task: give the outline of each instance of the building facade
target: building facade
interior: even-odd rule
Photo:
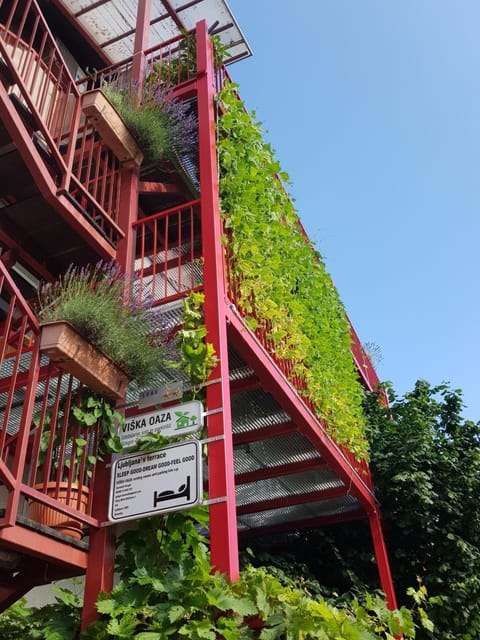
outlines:
[[[34,303],[40,281],[53,281],[74,266],[113,260],[129,278],[136,298],[150,301],[152,321],[175,349],[175,336],[183,322],[184,302],[193,291],[204,295],[203,314],[208,342],[217,356],[204,392],[207,455],[202,482],[210,512],[211,553],[214,565],[234,579],[238,576],[238,536],[272,533],[368,518],[383,591],[392,607],[395,599],[381,528],[380,516],[367,465],[337,443],[305,393],[304,381],[283,358],[269,332],[249,319],[241,298],[241,277],[234,273],[235,255],[220,209],[216,126],[225,113],[217,97],[229,79],[228,66],[252,53],[227,4],[222,0],[196,0],[184,3],[166,0],[3,0],[0,5],[0,307],[2,318],[0,393],[0,476],[2,503],[0,522],[0,599],[3,609],[36,585],[85,573],[85,624],[93,617],[97,592],[112,585],[115,525],[108,513],[111,468],[108,457],[87,474],[86,463],[73,458],[66,478],[55,472],[55,450],[68,457],[78,435],[68,429],[66,403],[74,402],[79,390],[92,384],[73,368],[41,346],[41,330]],[[159,93],[174,101],[197,126],[187,151],[175,143],[163,159],[141,159],[144,152],[107,98],[110,87],[135,93],[140,105]],[[191,380],[178,369],[170,369],[143,388],[132,384],[116,403],[129,420],[191,399]],[[354,330],[350,326],[351,351],[361,385],[371,390],[379,382]],[[31,510],[32,502],[59,515],[60,523],[43,525]],[[73,491],[81,473],[89,490],[84,499]],[[42,437],[55,419],[59,439]],[[82,532],[73,538],[70,528]]]

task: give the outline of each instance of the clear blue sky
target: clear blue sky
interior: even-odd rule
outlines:
[[[322,254],[361,341],[379,344],[384,358],[378,369],[380,379],[391,380],[399,395],[412,388],[418,377],[435,384],[446,380],[464,392],[466,418],[480,420],[479,363],[480,157],[480,2],[476,0],[297,0],[228,0],[232,10],[254,52],[254,56],[229,68],[250,111],[255,109],[284,170],[291,176],[290,190],[303,223]]]

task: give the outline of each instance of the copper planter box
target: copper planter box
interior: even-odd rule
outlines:
[[[63,371],[73,375],[92,391],[100,395],[114,400],[123,398],[126,394],[129,380],[125,373],[107,357],[78,334],[76,330],[67,322],[54,322],[44,324],[41,329],[40,350]]]

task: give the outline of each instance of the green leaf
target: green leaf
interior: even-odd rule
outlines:
[[[175,622],[181,618],[185,615],[186,610],[183,606],[179,605],[175,605],[170,608],[169,607],[168,616],[168,617],[171,623]]]
[[[107,599],[101,599],[97,600],[96,606],[97,610],[100,614],[104,614],[108,615],[113,613],[118,605],[115,599],[111,599],[105,598]]]
[[[236,596],[225,593],[224,595],[218,598],[217,604],[218,608],[224,611],[231,610],[243,617],[257,614],[258,610],[253,602],[247,598],[240,598]]]
[[[130,613],[125,613],[120,619],[116,618],[111,619],[107,626],[108,633],[118,638],[125,638],[130,639],[134,633],[138,625],[138,620],[134,612]]]

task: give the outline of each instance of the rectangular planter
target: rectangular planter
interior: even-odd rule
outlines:
[[[101,90],[94,90],[85,93],[82,97],[82,107],[84,114],[90,117],[94,126],[118,159],[123,163],[133,163],[139,167],[143,159],[143,154],[121,117],[105,95]]]
[[[41,329],[40,350],[62,370],[73,375],[92,391],[111,399],[120,399],[125,396],[129,380],[125,373],[107,357],[78,334],[76,330],[67,322],[53,322],[42,325]]]

